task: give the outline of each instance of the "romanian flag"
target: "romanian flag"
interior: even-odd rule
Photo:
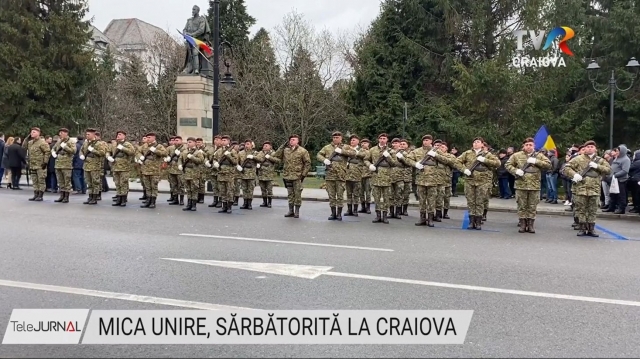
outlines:
[[[207,56],[207,57],[211,57],[213,55],[213,51],[211,47],[204,42],[200,40],[194,38],[188,35],[184,34],[183,35],[183,36],[188,43],[194,48],[198,48],[204,52]]]
[[[552,138],[547,131],[546,126],[542,125],[536,134],[534,138],[535,150],[538,151],[542,149],[549,150],[556,150],[556,146]]]

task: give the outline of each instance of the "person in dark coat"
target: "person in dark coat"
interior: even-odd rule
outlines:
[[[20,138],[17,137],[12,145],[8,147],[7,152],[7,156],[6,161],[7,167],[11,172],[11,179],[12,189],[17,190],[21,190],[20,185],[20,181],[22,170],[27,165],[26,158],[27,154],[25,149],[21,146],[22,142]]]
[[[57,193],[58,189],[57,178],[55,172],[55,163],[56,159],[50,155],[47,169],[47,173],[46,182],[47,188],[46,192],[50,192]],[[58,136],[56,136],[52,139],[49,135],[46,140],[49,145],[52,151],[55,145],[58,140]]]
[[[2,162],[3,154],[4,156],[5,142],[4,133],[0,132],[0,188],[2,188],[2,179],[4,175],[5,170]]]
[[[634,154],[631,164],[629,168],[628,176],[629,176],[628,185],[629,193],[630,191],[633,204],[633,208],[628,212],[633,213],[640,213],[640,150],[636,150]]]
[[[84,143],[84,137],[80,136],[77,136],[76,149],[76,153],[73,158],[73,162],[72,183],[75,194],[86,194],[86,185],[84,175],[83,164],[84,166],[84,160],[80,159],[80,150]]]
[[[499,187],[500,199],[507,199],[511,198],[511,194],[509,184],[509,172],[506,170],[505,165],[510,158],[507,154],[507,150],[501,149],[498,154],[501,164],[497,170],[497,174]]]

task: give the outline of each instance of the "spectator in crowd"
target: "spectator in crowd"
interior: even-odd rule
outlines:
[[[572,179],[568,178],[564,175],[564,169],[568,163],[571,158],[571,152],[567,152],[564,161],[560,167],[559,172],[558,170],[559,175],[562,180],[563,186],[565,193],[565,199],[564,206],[572,206],[571,197]]]
[[[13,190],[21,190],[20,185],[20,179],[22,174],[22,170],[27,164],[26,160],[27,154],[26,150],[22,146],[22,141],[20,137],[16,137],[14,143],[9,146],[7,150],[7,157],[6,159],[7,163],[7,167],[11,173],[11,186]]]
[[[616,214],[624,214],[626,210],[627,198],[626,183],[629,178],[630,159],[627,155],[628,151],[626,145],[621,145],[611,151],[611,155],[613,159],[611,163],[611,175],[607,176],[610,187],[613,178],[617,178],[619,193],[616,194],[610,193],[610,198],[609,205],[603,212],[613,212]]]
[[[2,160],[4,153],[5,146],[5,142],[4,133],[0,132],[0,188],[2,188],[2,180],[4,176],[5,169],[2,163],[3,162]]]
[[[509,173],[508,174],[508,184],[509,190],[511,194],[510,198],[514,198],[515,196],[515,176]],[[509,157],[514,154],[514,147],[508,147],[507,150],[507,161]]]
[[[498,181],[499,193],[501,199],[507,199],[511,198],[511,194],[509,186],[509,172],[506,170],[505,165],[509,158],[507,155],[507,150],[502,149],[497,153],[501,163],[496,172],[497,172]]]
[[[557,204],[558,196],[558,190],[557,186],[558,180],[559,162],[555,150],[550,150],[546,153],[551,163],[551,168],[546,172],[547,194],[547,198],[546,202],[552,204]]]
[[[57,183],[57,179],[55,171],[55,163],[56,159],[50,155],[47,169],[46,186],[46,192],[50,192],[57,193],[58,186]],[[57,142],[59,138],[57,135],[52,139],[50,135],[46,138],[46,142],[49,144],[50,150],[53,150],[56,142]]]
[[[541,170],[540,177],[541,175],[540,190],[540,200],[547,199],[547,183],[546,172],[542,171]],[[546,157],[548,158],[548,152],[544,150],[539,151]]]
[[[633,159],[631,163],[629,168],[629,172],[628,189],[631,194],[633,208],[628,212],[633,213],[640,213],[640,154],[640,150],[637,150],[634,154]]]
[[[73,158],[73,162],[72,183],[75,194],[86,194],[86,185],[84,175],[83,164],[84,166],[84,160],[80,159],[80,149],[82,148],[84,141],[84,136],[77,136],[76,148],[76,152]]]
[[[3,168],[4,172],[2,177],[0,177],[0,186],[4,180],[7,184],[7,188],[11,189],[12,187],[10,176],[10,172],[7,159],[8,152],[8,148],[12,145],[14,141],[14,137],[9,137],[4,145],[3,153],[0,153],[0,166]]]
[[[601,204],[601,208],[604,209],[608,208],[610,203],[610,195],[609,191],[611,178],[604,177],[601,182],[601,199],[600,197]],[[611,155],[611,150],[606,150],[603,155],[603,158],[611,165],[613,159]]]
[[[459,178],[461,174],[459,170],[454,168],[452,172],[452,197],[458,197],[457,192],[457,186]],[[455,156],[457,157],[459,156],[459,152],[457,148],[455,146],[451,148],[450,153]]]

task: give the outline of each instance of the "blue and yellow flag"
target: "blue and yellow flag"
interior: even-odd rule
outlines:
[[[556,146],[552,138],[549,134],[547,130],[545,125],[542,125],[536,134],[534,138],[535,150],[538,151],[542,149],[549,150],[556,150]]]

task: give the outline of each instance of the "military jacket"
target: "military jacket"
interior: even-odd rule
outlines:
[[[177,170],[181,171],[184,175],[184,180],[193,180],[201,177],[201,169],[205,161],[205,156],[203,151],[199,151],[195,148],[189,149],[181,145],[180,148],[183,148],[179,156],[177,156],[176,167]]]
[[[449,166],[455,166],[458,164],[441,151],[432,147],[418,147],[410,153],[409,159],[413,165],[421,161],[424,167],[422,170],[416,169],[416,177],[415,181],[418,186],[439,186],[446,185],[446,168]],[[423,162],[422,162],[427,155],[427,153],[432,150],[436,153],[436,157],[430,157]]]
[[[572,181],[574,174],[579,174],[583,177],[582,181],[573,184],[571,193],[576,195],[591,196],[600,196],[601,177],[611,174],[611,168],[609,163],[602,158],[594,154],[592,158],[585,154],[574,157],[565,167],[565,175]],[[589,164],[591,161],[595,162],[599,166],[596,168],[590,168]]]
[[[473,148],[462,153],[458,158],[458,160],[462,166],[460,169],[461,173],[466,169],[470,169],[475,165],[477,157],[481,156],[485,157],[485,163],[478,163],[474,170],[470,176],[465,177],[465,183],[476,186],[491,184],[493,176],[493,170],[499,167],[501,163],[497,157],[489,152],[487,152],[480,150],[477,154]]]
[[[251,180],[255,180],[257,177],[257,166],[264,161],[264,156],[262,151],[257,151],[252,149],[251,151],[244,150],[239,152],[239,163],[243,168],[240,174],[240,179]],[[248,158],[248,156],[252,156],[252,159]]]
[[[347,173],[347,166],[349,158],[355,157],[356,153],[350,146],[345,144],[335,145],[331,143],[322,148],[318,153],[317,156],[318,161],[322,162],[326,159],[332,163],[326,167],[326,171],[325,180],[346,181]],[[334,152],[337,147],[341,149],[342,153]]]
[[[363,150],[357,146],[356,148],[350,147],[355,152],[355,156],[349,157],[347,162],[346,181],[355,182],[361,181],[365,168],[364,164],[364,160],[367,155],[367,151]]]
[[[100,171],[103,169],[105,156],[108,150],[104,144],[97,140],[90,141],[84,141],[83,145],[80,150],[80,158],[84,160],[83,169],[86,171]],[[89,150],[90,146],[94,150],[92,151]]]
[[[532,153],[533,156],[529,155],[523,151],[515,152],[505,163],[505,169],[515,177],[515,189],[524,190],[540,190],[541,186],[541,179],[542,171],[545,171],[551,168],[551,162],[547,157],[540,153]],[[534,164],[527,164],[528,157],[536,157],[537,162]],[[519,176],[515,174],[518,169],[523,170],[525,176]]]
[[[46,169],[51,153],[50,147],[42,137],[41,137],[36,140],[32,139],[28,141],[23,142],[22,146],[27,149],[28,155],[28,162],[30,170],[42,169]]]
[[[389,148],[380,148],[380,146],[376,146],[369,150],[368,156],[365,160],[365,164],[368,168],[371,165],[376,166],[376,171],[372,173],[371,182],[372,186],[386,187],[391,186],[393,181],[392,174],[392,168],[398,165],[396,157],[391,155]],[[383,155],[385,151],[389,152],[388,158]]]
[[[214,163],[212,164],[213,166],[218,165],[218,173],[217,177],[218,181],[225,182],[229,182],[235,180],[237,171],[236,166],[238,163],[238,153],[229,147],[221,147],[216,150],[213,156]]]
[[[115,172],[127,172],[132,170],[133,164],[133,159],[137,150],[135,148],[130,142],[122,140],[117,142],[115,147],[111,149],[112,151],[111,156],[114,160],[111,164],[111,170]]]
[[[55,169],[68,170],[73,169],[73,158],[76,152],[76,141],[70,138],[65,138],[67,139],[57,141],[53,147],[51,151],[51,155],[55,157]]]
[[[168,153],[164,160],[168,166],[168,173],[172,175],[180,175],[184,172],[178,169],[178,162],[181,154],[187,147],[183,144],[177,146],[173,145],[166,148]]]
[[[164,159],[168,154],[167,149],[162,145],[155,142],[151,143],[145,143],[140,147],[136,156],[141,163],[142,161],[141,170],[142,175],[149,176],[160,176]],[[151,151],[151,147],[155,147],[155,152]]]
[[[285,180],[303,180],[309,172],[311,168],[311,163],[310,156],[307,150],[300,146],[294,148],[281,146],[273,156],[280,159],[283,164],[283,169],[282,178]]]
[[[261,155],[264,159],[262,163],[257,164],[257,176],[259,181],[270,181],[275,180],[276,176],[276,166],[281,163],[280,159],[274,156],[276,152],[272,149],[267,152],[261,150]]]

